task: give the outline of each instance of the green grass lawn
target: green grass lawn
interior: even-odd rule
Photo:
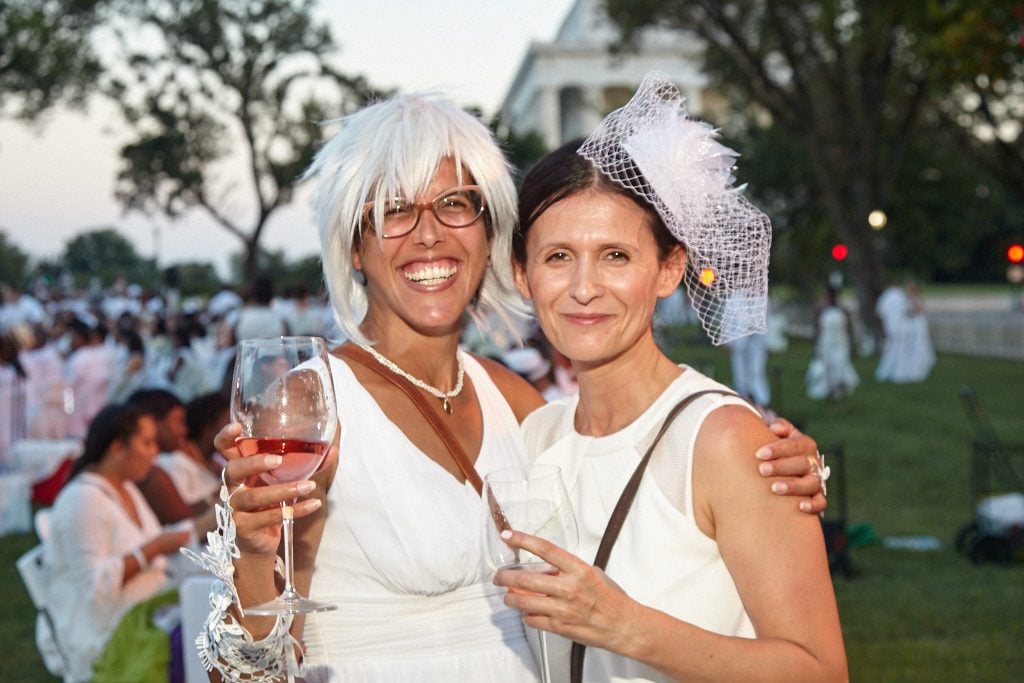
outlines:
[[[1004,440],[1024,442],[1024,421],[1019,417],[1024,400],[1024,363],[942,355],[928,381],[912,385],[881,385],[873,382],[874,358],[856,361],[863,382],[844,405],[809,401],[803,393],[802,379],[810,354],[809,344],[796,341],[786,353],[772,355],[770,365],[777,367],[783,415],[803,424],[825,450],[833,443],[844,443],[849,525],[870,525],[878,536],[931,535],[943,541],[942,549],[926,552],[886,549],[879,543],[855,548],[850,552],[857,575],[850,579],[837,577],[835,583],[853,680],[865,682],[943,681],[1000,682],[1021,680],[1024,669],[1024,561],[1012,566],[973,565],[952,548],[956,531],[973,517],[972,488],[969,476],[969,426],[956,394],[962,383],[971,383]],[[34,612],[13,565],[18,556],[36,543],[32,534],[0,538],[0,590],[5,608],[0,615],[0,639],[10,649],[0,661],[0,681],[49,681],[33,642]],[[728,352],[703,345],[674,345],[673,356],[729,382]]]
[[[956,552],[953,543],[958,528],[973,518],[972,486],[969,475],[971,430],[956,392],[960,385],[970,382],[1003,440],[1024,443],[1024,363],[941,355],[931,376],[924,383],[908,385],[878,384],[872,377],[877,358],[855,360],[862,382],[845,405],[810,400],[804,396],[802,378],[811,354],[810,344],[796,341],[785,354],[772,354],[769,365],[777,367],[784,416],[801,423],[827,453],[828,444],[844,443],[849,525],[870,525],[878,536],[932,535],[944,543],[940,550],[928,552],[886,549],[879,543],[853,549],[850,554],[857,575],[850,580],[837,575],[835,582],[852,680],[866,682],[943,681],[1000,682],[1022,680],[1024,669],[1024,561],[1012,566],[974,565]],[[727,382],[730,376],[728,352],[706,346],[676,345],[675,357]]]

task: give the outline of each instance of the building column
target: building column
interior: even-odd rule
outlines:
[[[603,88],[596,86],[584,89],[584,103],[581,119],[581,124],[584,129],[583,135],[586,136],[593,132],[603,120],[604,96]]]
[[[549,150],[553,150],[560,146],[560,133],[561,125],[559,95],[558,88],[548,86],[540,88],[538,92],[538,99],[540,130],[545,144]]]

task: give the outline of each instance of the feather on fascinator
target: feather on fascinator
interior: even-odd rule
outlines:
[[[738,153],[717,142],[717,131],[709,124],[689,118],[681,93],[663,72],[652,72],[646,75],[634,97],[624,106],[608,115],[577,151],[612,181],[639,196],[655,208],[671,233],[688,250],[687,268],[684,280],[690,300],[713,344],[719,345],[766,329],[768,267],[772,231],[769,218],[741,195],[744,185],[736,189],[732,172]]]

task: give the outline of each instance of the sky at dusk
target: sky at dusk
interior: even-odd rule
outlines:
[[[80,231],[114,226],[130,239],[141,256],[158,258],[161,267],[184,261],[213,261],[225,276],[228,255],[241,249],[241,242],[197,211],[175,222],[139,214],[124,215],[112,195],[118,166],[117,150],[125,140],[115,108],[98,99],[83,113],[58,109],[48,115],[42,128],[0,120],[0,228],[16,246],[35,258],[59,256],[66,242]],[[531,41],[551,41],[572,4],[572,0],[435,0],[429,3],[411,3],[406,0],[377,0],[370,2],[323,0],[317,14],[330,23],[341,49],[334,62],[344,73],[364,75],[373,86],[413,90],[441,90],[463,106],[476,105],[490,115],[497,110]],[[315,254],[318,245],[308,206],[308,190],[299,192],[294,203],[276,214],[264,232],[263,245],[271,250],[284,250],[289,260]],[[239,216],[247,215],[240,201]]]

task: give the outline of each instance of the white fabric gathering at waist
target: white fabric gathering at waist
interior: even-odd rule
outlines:
[[[331,658],[358,659],[383,657],[398,658],[430,658],[442,651],[450,655],[477,650],[525,638],[519,612],[503,605],[504,589],[496,587],[487,582],[461,588],[445,593],[433,595],[354,596],[342,595],[317,597],[337,605],[338,610],[307,616],[307,640],[310,645],[320,636],[331,653]]]

